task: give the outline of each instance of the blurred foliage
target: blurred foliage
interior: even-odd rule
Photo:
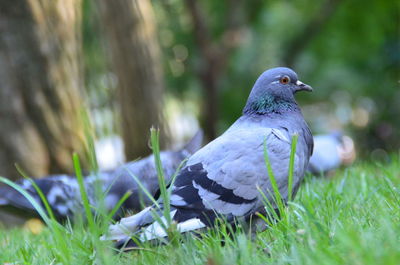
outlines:
[[[399,76],[400,70],[399,3],[391,0],[376,1],[346,0],[331,0],[332,12],[324,14],[323,5],[330,2],[311,0],[289,1],[217,1],[207,0],[200,3],[214,41],[232,41],[232,39],[224,40],[226,20],[232,4],[241,4],[243,11],[239,15],[240,26],[235,35],[235,48],[229,57],[226,71],[222,73],[219,79],[219,132],[224,131],[240,114],[252,85],[260,73],[266,69],[277,66],[284,66],[286,61],[292,61],[294,68],[302,81],[314,86],[314,93],[298,95],[298,99],[315,133],[325,133],[331,130],[343,130],[354,137],[360,150],[368,150],[377,156],[386,156],[386,151],[393,151],[400,147],[400,103]],[[194,36],[191,18],[183,0],[152,0],[158,21],[159,38],[163,51],[165,70],[168,93],[181,100],[194,99],[201,103],[203,92],[195,70],[201,67],[202,59]],[[109,104],[112,93],[112,79],[104,66],[104,56],[99,39],[95,10],[91,7],[90,0],[85,0],[84,25],[84,38],[87,84],[93,105]],[[314,34],[299,35],[308,27]],[[294,54],[286,54],[292,47],[300,49]],[[319,24],[313,22],[314,17],[317,21],[326,20]]]

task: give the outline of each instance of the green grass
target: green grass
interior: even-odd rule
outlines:
[[[360,163],[350,168],[339,171],[331,178],[323,178],[307,177],[295,199],[285,211],[285,221],[277,223],[265,231],[258,234],[255,240],[251,240],[245,233],[239,232],[230,237],[226,227],[222,226],[219,231],[212,231],[201,239],[188,235],[183,236],[183,243],[158,246],[143,245],[143,249],[123,254],[114,251],[110,243],[98,241],[98,235],[104,232],[106,228],[103,220],[93,217],[94,224],[90,228],[80,223],[63,227],[51,225],[37,236],[22,229],[0,230],[0,263],[25,264],[188,264],[330,264],[399,264],[400,256],[400,162],[398,156],[394,156],[391,163],[381,165],[372,163]]]

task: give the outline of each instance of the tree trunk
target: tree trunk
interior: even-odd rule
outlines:
[[[205,11],[202,6],[202,1],[192,0],[185,0],[184,2],[192,21],[195,44],[198,47],[200,55],[198,59],[200,63],[200,67],[195,70],[205,93],[205,99],[203,100],[202,115],[202,126],[204,129],[206,141],[210,141],[217,137],[217,125],[219,113],[218,105],[219,101],[218,96],[218,85],[219,81],[225,73],[228,59],[232,52],[239,45],[238,38],[240,34],[240,28],[243,23],[242,19],[244,10],[243,1],[236,0],[232,0],[225,2],[227,10],[225,16],[226,25],[220,38],[216,38],[211,32],[211,28]]]
[[[203,111],[202,112],[201,127],[204,128],[205,138],[209,141],[214,140],[217,136],[217,125],[219,113],[218,104],[219,103],[218,96],[218,83],[220,75],[216,66],[218,66],[218,62],[215,62],[215,64],[211,64],[212,60],[207,61],[207,65],[199,71],[200,82],[204,90],[205,96],[202,106]],[[217,56],[213,58],[218,58]]]
[[[19,176],[14,167],[14,163],[18,163],[31,175],[42,176],[51,173],[71,173],[73,168],[71,161],[72,152],[84,153],[83,125],[80,120],[82,79],[79,59],[81,48],[80,44],[81,0],[58,1],[54,0],[2,0],[0,4],[0,157],[0,174],[12,178]]]
[[[98,0],[100,22],[102,23],[104,36],[112,67],[118,81],[117,86],[119,99],[122,130],[125,148],[125,155],[128,160],[145,156],[151,152],[148,145],[150,126],[160,127],[161,133],[160,142],[165,145],[168,140],[168,131],[163,115],[163,99],[164,89],[163,84],[162,61],[160,57],[160,50],[156,33],[156,24],[151,4],[149,0]]]

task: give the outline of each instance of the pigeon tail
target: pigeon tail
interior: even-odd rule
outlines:
[[[139,228],[146,224],[151,223],[154,219],[151,211],[153,207],[147,207],[140,212],[132,216],[126,218],[122,218],[119,222],[113,225],[110,225],[108,233],[105,235],[101,236],[101,240],[105,240],[124,241],[129,240],[132,235],[137,232]]]
[[[99,239],[104,240],[111,240],[116,242],[116,248],[136,247],[134,240],[130,240],[134,237],[140,242],[146,242],[168,237],[167,231],[168,227],[168,223],[164,215],[162,207],[158,209],[153,206],[146,208],[137,214],[126,218],[121,219],[119,223],[110,226],[108,232]],[[171,207],[170,213],[170,217],[173,223],[176,224],[176,230],[180,233],[195,231],[206,227],[207,226],[194,212],[191,214],[183,213],[186,211],[177,207]]]
[[[199,129],[198,131],[192,138],[183,148],[183,150],[187,151],[190,154],[192,154],[199,150],[202,146],[204,135],[204,134],[203,130]]]

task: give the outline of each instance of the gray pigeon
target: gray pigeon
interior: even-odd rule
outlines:
[[[329,134],[319,135],[314,136],[314,150],[313,154],[310,159],[308,170],[311,173],[315,175],[322,175],[331,171],[338,168],[343,165],[349,165],[354,161],[355,157],[355,152],[353,140],[349,136],[343,135],[343,132],[336,131]]]
[[[295,72],[290,69],[280,67],[265,71],[258,79],[254,85],[243,111],[243,115],[223,134],[192,155],[179,173],[171,189],[170,206],[170,215],[178,231],[182,233],[213,226],[216,220],[221,217],[233,225],[238,221],[257,217],[253,215],[257,212],[265,213],[265,207],[258,187],[267,195],[271,203],[275,205],[272,198],[268,196],[272,191],[271,184],[264,159],[264,141],[267,148],[269,157],[279,190],[284,200],[288,200],[288,170],[292,135],[299,134],[294,166],[293,195],[295,195],[306,171],[313,148],[313,137],[294,98],[294,94],[299,91],[312,91],[311,87],[299,81]],[[121,219],[119,223],[110,226],[108,233],[102,236],[103,240],[116,240],[119,246],[123,246],[133,235],[142,242],[168,236],[164,228],[167,222],[161,214],[162,210],[153,205],[133,216]],[[154,214],[159,214],[161,218],[154,218]],[[162,201],[158,204],[162,206]]]
[[[132,175],[136,176],[150,194],[155,195],[158,190],[158,180],[154,162],[154,157],[151,155],[143,159],[125,164],[113,170],[103,172],[99,172],[96,176],[92,175],[88,176],[84,179],[85,187],[87,191],[90,203],[96,206],[95,185],[96,181],[98,182],[102,192],[106,194],[104,200],[107,211],[111,211],[117,203],[127,191],[132,191],[131,195],[123,204],[120,210],[114,218],[118,218],[122,215],[124,210],[139,211],[143,209],[143,205],[147,206],[151,204],[150,200],[136,182]],[[34,180],[46,197],[55,215],[59,220],[74,219],[74,215],[84,213],[79,187],[75,177],[67,175],[55,175],[44,178]],[[17,191],[8,186],[0,186],[0,209],[24,217],[40,217],[35,209],[26,198]],[[202,146],[203,134],[200,130],[180,151],[162,151],[160,154],[167,183],[182,161]],[[18,183],[31,195],[41,204],[41,200],[33,186],[28,180],[19,180]]]

